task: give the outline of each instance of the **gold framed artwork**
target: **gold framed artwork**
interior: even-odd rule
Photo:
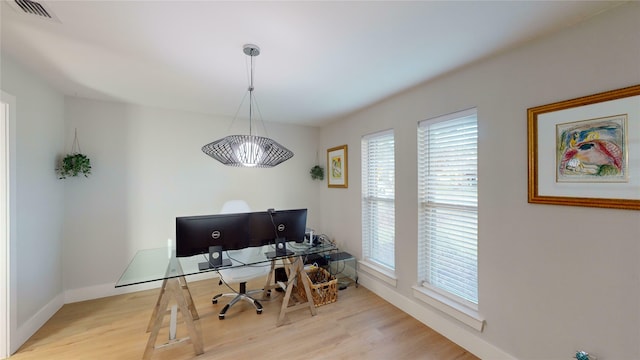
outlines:
[[[527,109],[528,121],[528,202],[535,203],[640,210],[640,85],[623,88]]]
[[[333,188],[348,188],[348,150],[347,145],[342,145],[340,146],[334,147],[327,150],[328,187]]]

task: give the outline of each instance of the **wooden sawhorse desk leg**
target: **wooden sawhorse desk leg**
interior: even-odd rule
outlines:
[[[189,289],[185,278],[182,276],[177,278],[179,282],[180,286],[185,293],[184,295],[186,299],[189,310],[190,308],[191,315],[193,320],[198,320],[199,316],[196,309]],[[163,298],[167,284],[167,279],[164,279],[160,291],[157,301],[151,316],[147,327],[146,332],[150,332],[155,322],[156,317],[159,310],[161,306],[161,301]]]
[[[276,281],[275,275],[276,267],[276,261],[283,261],[283,267],[285,271],[287,278],[289,278],[289,272],[290,270],[286,263],[289,259],[285,258],[280,258],[278,259],[271,259],[271,268],[269,273],[267,277],[266,283],[263,290],[263,298],[271,296],[271,290],[278,288],[286,289],[286,284]]]
[[[176,344],[191,339],[196,355],[204,354],[202,337],[200,331],[196,326],[195,320],[199,318],[184,276],[174,278],[164,279],[160,293],[147,328],[147,332],[150,332],[149,338],[144,351],[143,359],[150,359],[154,350],[157,348]],[[189,336],[181,339],[175,339],[175,333],[170,330],[170,338],[168,343],[158,346],[155,345],[159,331],[163,323],[164,316],[168,313],[167,308],[171,299],[175,300],[177,304],[177,310],[181,311],[186,325]],[[175,325],[176,317],[172,313],[171,320],[171,326],[175,331]]]
[[[300,309],[309,308],[312,316],[316,316],[317,312],[311,293],[310,286],[308,282],[308,277],[304,276],[304,269],[302,257],[295,257],[285,259],[285,268],[287,269],[288,281],[287,279],[286,289],[279,317],[277,321],[277,326],[283,325],[285,321],[285,317],[288,312],[295,311]],[[304,288],[306,296],[306,301],[300,298],[297,293],[291,294],[295,285],[297,285],[297,278],[299,277]],[[293,295],[299,303],[294,305],[289,305],[292,295]],[[272,261],[272,271],[269,276],[267,285],[269,285],[274,266],[274,261]]]

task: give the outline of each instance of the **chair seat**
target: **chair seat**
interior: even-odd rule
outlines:
[[[219,316],[220,321],[224,319],[227,311],[231,306],[242,300],[246,301],[254,306],[258,314],[262,314],[262,305],[255,299],[250,296],[251,293],[263,292],[262,290],[246,291],[246,283],[251,280],[266,276],[270,270],[270,264],[262,262],[255,265],[248,265],[218,270],[221,278],[226,284],[239,284],[239,291],[234,293],[219,294],[213,297],[212,303],[217,304],[219,298],[224,297],[232,297],[233,299],[220,311]],[[252,264],[258,262],[264,258],[264,248],[258,247],[232,251],[228,251],[227,254],[234,265]]]
[[[224,281],[228,283],[237,283],[246,282],[267,275],[271,267],[261,264],[254,266],[244,266],[236,268],[219,270],[219,272]]]

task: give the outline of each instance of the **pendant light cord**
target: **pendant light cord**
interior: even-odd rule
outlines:
[[[254,71],[254,66],[253,58],[258,55],[255,55],[256,51],[252,50],[251,52],[247,54],[250,58],[249,72],[248,77],[249,84],[248,88],[249,102],[249,136],[253,136],[252,129],[253,105],[255,102],[257,113],[262,117],[257,102],[253,93],[254,87],[253,75]],[[240,112],[245,101],[247,96],[247,92],[245,92],[243,97],[239,105],[227,130],[228,132],[232,129],[234,124],[237,119]],[[263,128],[265,132],[265,136],[268,136],[264,122],[261,117]]]
[[[254,104],[256,108],[256,112],[260,119],[264,133],[264,136],[268,137],[268,132],[265,124],[256,98],[253,93],[254,89],[254,70],[255,66],[254,61],[254,57],[258,55],[256,50],[252,50],[250,56],[250,74],[249,95],[250,99],[249,112],[249,121],[250,125],[249,134],[251,137],[252,133],[252,125],[253,107]]]
[[[252,114],[253,94],[254,86],[253,81],[254,65],[253,61],[254,55],[253,49],[250,56],[251,59],[250,64],[250,74],[249,95],[249,135],[252,136]]]

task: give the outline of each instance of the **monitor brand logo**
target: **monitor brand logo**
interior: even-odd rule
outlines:
[[[277,228],[278,231],[281,232],[285,230],[285,225],[283,224],[279,224]]]
[[[211,233],[211,237],[216,240],[220,238],[221,234],[220,232],[221,231],[215,230]]]

